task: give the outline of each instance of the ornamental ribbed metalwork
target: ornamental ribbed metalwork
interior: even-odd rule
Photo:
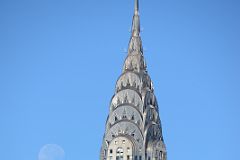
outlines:
[[[135,4],[132,25],[132,33],[129,44],[128,54],[125,60],[122,73],[117,81],[115,93],[112,99],[111,99],[109,115],[106,122],[106,128],[101,149],[100,160],[166,160],[167,158],[166,149],[163,138],[162,132],[162,128],[158,110],[158,106],[154,91],[152,82],[147,72],[146,65],[143,55],[143,49],[140,34],[139,4],[138,0],[135,0]]]

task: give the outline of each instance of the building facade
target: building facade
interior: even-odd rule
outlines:
[[[161,123],[159,115],[159,110],[156,97],[155,96],[152,82],[148,74],[145,61],[143,54],[143,49],[140,34],[139,4],[138,0],[135,0],[133,20],[132,23],[132,34],[129,42],[128,53],[124,63],[122,73],[116,83],[115,93],[112,99],[111,99],[109,115],[106,122],[106,127],[101,149],[100,160],[167,160],[167,155],[166,148],[164,143]]]

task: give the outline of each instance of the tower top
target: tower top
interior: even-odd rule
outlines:
[[[115,91],[110,103],[109,115],[106,121],[106,127],[101,150],[100,160],[152,160],[167,160],[166,154],[166,148],[163,139],[161,122],[160,120],[157,101],[154,93],[153,84],[149,75],[148,74],[144,58],[140,30],[139,0],[132,0],[132,4],[134,1],[134,12],[132,22],[132,32],[128,47],[128,53],[124,63],[122,73],[116,83]]]

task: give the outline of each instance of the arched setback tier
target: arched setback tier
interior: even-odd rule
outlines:
[[[102,159],[107,160],[115,160],[119,158],[119,160],[137,160],[141,159],[144,160],[144,150],[139,149],[139,145],[137,141],[131,136],[121,134],[114,138],[113,138],[111,142],[106,143],[102,145],[101,154]],[[142,158],[139,158],[140,157]]]
[[[117,92],[123,89],[129,88],[133,88],[139,92],[140,93],[141,93],[142,83],[142,82],[138,74],[133,72],[126,72],[122,74],[117,81],[116,86],[116,90]]]
[[[146,72],[146,71],[137,72],[133,71],[124,71],[119,77],[116,84],[116,92],[117,92],[124,89],[129,88],[133,88],[131,89],[138,91],[141,95],[143,89],[148,89],[152,91],[153,91],[153,86],[151,80],[149,76]]]
[[[133,144],[131,140],[124,136],[121,136],[117,137],[111,141],[108,147],[107,154],[107,160],[133,160],[134,154],[135,149]]]
[[[143,63],[145,63],[141,54],[129,54],[126,59],[123,67],[123,71],[129,71],[140,72],[141,70],[145,70],[145,66],[144,66],[145,64]]]
[[[156,140],[154,141],[149,141],[147,147],[146,152],[146,156],[147,158],[152,157],[154,158],[151,160],[165,160],[167,159],[166,155],[167,156],[166,148],[164,142],[161,140]]]
[[[143,50],[141,38],[138,36],[132,36],[130,39],[129,44],[128,55],[132,54],[133,55],[137,55],[135,54],[139,55],[143,55]]]
[[[162,130],[160,124],[156,124],[153,122],[151,123],[149,123],[146,127],[144,133],[144,137],[147,137],[144,139],[144,143],[143,143],[145,147],[146,149],[149,142],[150,141],[157,140],[157,141],[161,139],[162,139]]]
[[[161,124],[158,111],[154,106],[150,105],[148,105],[145,110],[143,116],[143,123],[145,128],[147,126],[149,122],[153,122],[157,124],[161,125]]]
[[[144,111],[145,111],[147,106],[151,106],[155,108],[158,113],[158,105],[157,100],[155,94],[151,91],[146,91],[146,93],[143,100],[144,100]]]
[[[134,123],[130,121],[121,121],[111,126],[111,128],[110,129],[106,131],[105,138],[106,143],[109,144],[114,138],[119,136],[122,135],[129,136],[134,140],[136,149],[141,150],[143,146],[142,145],[144,141],[143,135],[139,127]]]
[[[139,126],[142,132],[143,130],[143,120],[141,114],[138,109],[130,105],[126,105],[128,104],[124,105],[121,105],[116,108],[109,116],[107,122],[107,130],[112,126],[117,123],[123,120],[127,120],[132,122]]]
[[[126,90],[121,90],[121,91],[115,94],[111,101],[110,113],[110,115],[112,111],[120,105],[123,104],[131,104],[135,106],[136,106],[136,109],[137,107],[142,114],[143,112],[143,103],[141,97],[141,95],[135,91],[130,89],[124,89]]]

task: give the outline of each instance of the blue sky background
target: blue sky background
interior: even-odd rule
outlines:
[[[65,151],[67,160],[95,160],[99,159],[99,153],[110,101],[113,94],[116,80],[121,73],[121,69],[126,55],[124,51],[127,47],[130,35],[129,31],[133,12],[133,0],[21,0],[0,0],[0,155],[2,160],[37,160],[38,153],[42,146],[49,143],[59,144]],[[168,151],[168,160],[213,160],[240,159],[240,61],[240,0],[140,0],[141,25],[143,30],[142,37],[149,74],[153,81],[159,104],[164,136]]]

